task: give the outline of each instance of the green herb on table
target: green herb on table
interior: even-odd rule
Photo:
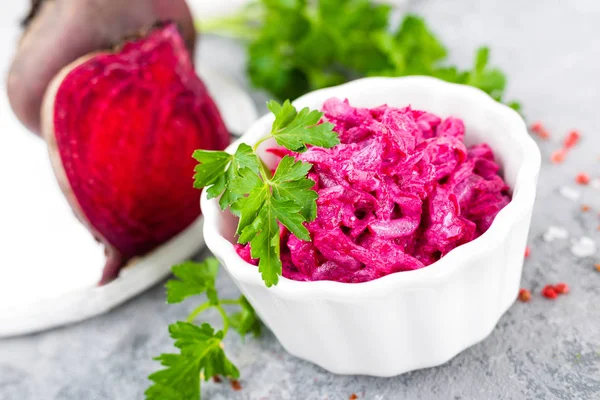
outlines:
[[[210,258],[201,263],[187,262],[173,267],[173,273],[177,279],[170,280],[166,286],[168,303],[179,303],[188,297],[206,294],[208,300],[193,311],[185,322],[179,321],[169,326],[170,336],[175,340],[174,344],[179,353],[161,355],[156,358],[165,368],[150,375],[149,379],[154,383],[145,392],[146,400],[188,400],[201,398],[201,381],[220,376],[224,376],[233,379],[239,378],[239,370],[227,357],[224,351],[223,340],[231,327],[243,337],[249,333],[259,336],[261,327],[258,317],[252,307],[243,296],[236,299],[220,299],[215,287],[215,282],[219,265],[215,258]],[[223,318],[223,329],[217,331],[207,323],[197,326],[193,322],[200,314],[210,309],[216,309]],[[236,306],[239,311],[228,313],[226,308]]]
[[[260,0],[250,3],[239,15],[211,21],[197,26],[202,32],[225,33],[247,41],[248,62],[247,71],[254,86],[264,89],[279,99],[294,98],[313,90],[335,85],[364,76],[396,76],[419,75],[433,76],[451,82],[465,84],[480,88],[498,101],[503,101],[506,79],[503,71],[488,66],[489,49],[483,46],[477,50],[473,67],[469,70],[461,70],[446,63],[447,50],[420,16],[406,15],[400,25],[394,29],[388,25],[392,7],[367,0]],[[518,110],[521,106],[516,102],[509,102],[509,106]]]
[[[220,197],[219,204],[224,211],[228,207],[233,214],[239,217],[236,233],[240,244],[250,243],[252,257],[259,260],[258,267],[267,286],[276,285],[282,272],[282,266],[280,258],[280,223],[301,240],[310,241],[310,234],[303,224],[316,218],[316,205],[317,193],[312,189],[314,182],[306,177],[312,164],[296,161],[290,156],[283,157],[273,174],[256,153],[260,144],[269,139],[274,139],[279,145],[296,152],[303,152],[308,144],[328,148],[335,146],[339,141],[331,123],[319,123],[322,116],[321,112],[304,108],[298,112],[288,100],[281,105],[271,100],[267,105],[275,117],[270,133],[257,142],[253,147],[242,143],[234,154],[220,151],[197,150],[192,156],[199,162],[195,170],[195,187],[200,189],[206,187],[208,198]]]
[[[250,243],[252,257],[259,260],[259,269],[267,287],[276,284],[282,272],[280,256],[280,222],[302,240],[310,240],[309,232],[303,224],[315,218],[317,193],[312,189],[314,182],[306,177],[312,165],[284,156],[273,174],[257,154],[258,146],[267,140],[274,139],[279,145],[296,152],[304,152],[308,145],[330,148],[340,143],[331,123],[320,123],[323,113],[305,108],[298,111],[286,100],[282,105],[272,100],[267,105],[274,117],[271,131],[252,147],[242,143],[233,155],[223,151],[197,150],[192,156],[200,163],[195,167],[194,186],[201,189],[206,187],[209,199],[220,196],[219,205],[224,210],[228,208],[240,218],[237,229],[239,243]],[[189,297],[205,294],[207,301],[192,311],[185,322],[179,321],[169,326],[169,332],[179,353],[163,354],[156,358],[165,368],[148,376],[153,383],[145,392],[147,400],[180,400],[199,399],[201,395],[201,381],[222,375],[231,379],[239,378],[239,371],[224,353],[223,339],[231,327],[243,337],[249,333],[260,335],[260,322],[250,303],[242,296],[237,299],[221,299],[216,291],[215,284],[219,264],[215,258],[210,258],[201,263],[188,262],[172,267],[176,278],[166,283],[168,303],[179,303]],[[222,317],[224,329],[217,331],[207,323],[197,326],[193,322],[200,314],[209,309],[216,309]],[[226,307],[237,306],[239,311],[228,314]]]

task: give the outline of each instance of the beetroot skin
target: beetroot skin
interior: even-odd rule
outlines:
[[[24,22],[25,30],[19,44],[8,75],[7,88],[8,97],[14,113],[25,126],[36,133],[40,133],[40,110],[42,99],[50,81],[64,67],[78,58],[95,51],[109,49],[122,41],[123,37],[137,34],[144,28],[158,21],[171,20],[177,23],[182,30],[188,48],[193,51],[196,34],[191,14],[185,0],[31,0],[31,10]]]
[[[147,253],[183,230],[199,216],[199,193],[193,187],[191,177],[195,163],[190,155],[196,149],[222,149],[229,143],[229,136],[217,109],[200,79],[196,75],[185,43],[175,24],[168,24],[152,30],[143,38],[127,43],[116,53],[103,52],[90,55],[76,61],[60,72],[50,85],[44,101],[42,116],[42,128],[58,180],[74,211],[98,239],[106,245],[107,261],[101,283],[105,283],[115,278],[122,267],[133,257]]]
[[[284,277],[297,280],[331,280],[350,283],[368,281],[396,272],[418,269],[435,262],[453,249],[478,237],[489,228],[498,212],[510,202],[509,188],[498,174],[499,169],[489,145],[479,144],[467,148],[463,142],[464,126],[460,119],[450,117],[444,120],[433,114],[408,107],[401,109],[385,106],[370,109],[353,107],[337,99],[325,101],[323,110],[328,121],[334,124],[342,143],[331,149],[312,147],[303,153],[293,154],[296,159],[313,164],[309,175],[319,196],[317,203],[317,218],[306,225],[311,235],[312,242],[301,241],[283,227],[281,234],[281,253]],[[237,245],[237,251],[241,257],[253,264],[248,246]]]

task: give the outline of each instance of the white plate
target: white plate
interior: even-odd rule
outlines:
[[[4,87],[0,87],[0,215],[0,337],[25,334],[83,320],[105,312],[138,294],[162,280],[169,274],[171,266],[196,254],[204,245],[202,237],[202,217],[193,223],[189,228],[150,254],[138,259],[123,271],[118,279],[102,287],[97,286],[105,261],[103,246],[99,245],[75,217],[60,190],[51,167],[44,142],[21,126],[10,110]],[[224,112],[223,116],[229,129],[242,130],[256,118],[256,110],[248,95],[231,79],[205,66],[199,72],[221,110],[225,104],[233,104],[238,113]]]
[[[96,286],[96,280],[82,279],[78,277],[62,276],[69,266],[57,270],[54,278],[41,282],[35,277],[42,268],[50,268],[63,261],[59,259],[47,259],[46,263],[32,264],[29,256],[25,257],[20,265],[32,274],[26,279],[13,280],[12,284],[15,289],[31,296],[12,299],[4,293],[0,295],[0,338],[31,333],[81,321],[106,312],[147,289],[165,278],[169,273],[172,265],[188,259],[199,251],[204,245],[202,234],[203,218],[198,218],[191,226],[170,241],[151,253],[134,261],[131,265],[122,270],[119,278],[104,286]],[[50,296],[46,293],[36,292],[27,285],[31,280],[51,286],[61,280],[63,291]],[[80,268],[88,268],[92,271],[101,271],[97,264],[88,264],[84,254],[79,252],[83,258]],[[7,271],[3,270],[0,274],[0,279],[4,280]],[[65,235],[59,235],[58,240],[69,240]]]

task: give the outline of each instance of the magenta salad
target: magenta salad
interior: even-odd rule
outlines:
[[[484,143],[467,147],[464,142],[465,129],[462,120],[454,117],[442,118],[426,111],[382,105],[371,109],[352,107],[348,102],[333,98],[324,103],[323,114],[305,109],[298,113],[288,102],[281,106],[272,102],[270,106],[276,117],[271,135],[280,146],[268,150],[281,158],[277,168],[272,172],[253,152],[256,148],[242,144],[235,155],[225,155],[221,163],[227,167],[225,175],[234,176],[228,184],[221,175],[208,190],[209,197],[222,194],[220,204],[240,217],[236,250],[241,257],[259,267],[267,285],[276,283],[278,275],[301,281],[328,280],[351,283],[368,281],[396,272],[414,270],[432,264],[453,249],[478,237],[488,229],[497,214],[510,201],[509,188],[501,177],[492,149]],[[200,162],[199,171],[205,177],[215,152],[202,152],[195,155]]]
[[[463,141],[465,128],[462,120],[452,117],[444,119],[425,111],[383,105],[372,109],[352,107],[348,102],[332,98],[323,105],[324,119],[334,124],[341,143],[329,149],[313,146],[301,153],[275,148],[271,152],[313,165],[308,174],[318,195],[316,219],[306,224],[312,241],[302,241],[282,224],[281,229],[281,257],[284,277],[296,280],[333,280],[343,282],[364,282],[395,272],[418,269],[437,261],[451,250],[478,237],[488,229],[497,213],[510,201],[508,187],[499,175],[493,152],[486,143],[467,147]],[[237,245],[237,252],[247,261],[256,264],[251,255],[251,244]]]

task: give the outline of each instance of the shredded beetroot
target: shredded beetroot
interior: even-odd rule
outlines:
[[[452,117],[443,120],[435,115],[408,107],[400,109],[386,106],[371,109],[351,107],[347,101],[330,99],[323,106],[325,117],[334,125],[342,143],[331,149],[312,147],[303,153],[293,154],[297,159],[314,165],[309,174],[319,195],[317,202],[317,218],[306,225],[313,240],[305,243],[282,228],[281,243],[283,276],[296,280],[332,280],[342,282],[360,282],[372,280],[394,272],[419,269],[436,261],[453,249],[478,237],[488,229],[498,212],[510,202],[509,188],[498,174],[499,167],[489,146],[481,143],[467,148],[463,142],[464,128],[462,120]],[[248,262],[257,263],[250,258],[249,246],[237,246],[238,254]]]

